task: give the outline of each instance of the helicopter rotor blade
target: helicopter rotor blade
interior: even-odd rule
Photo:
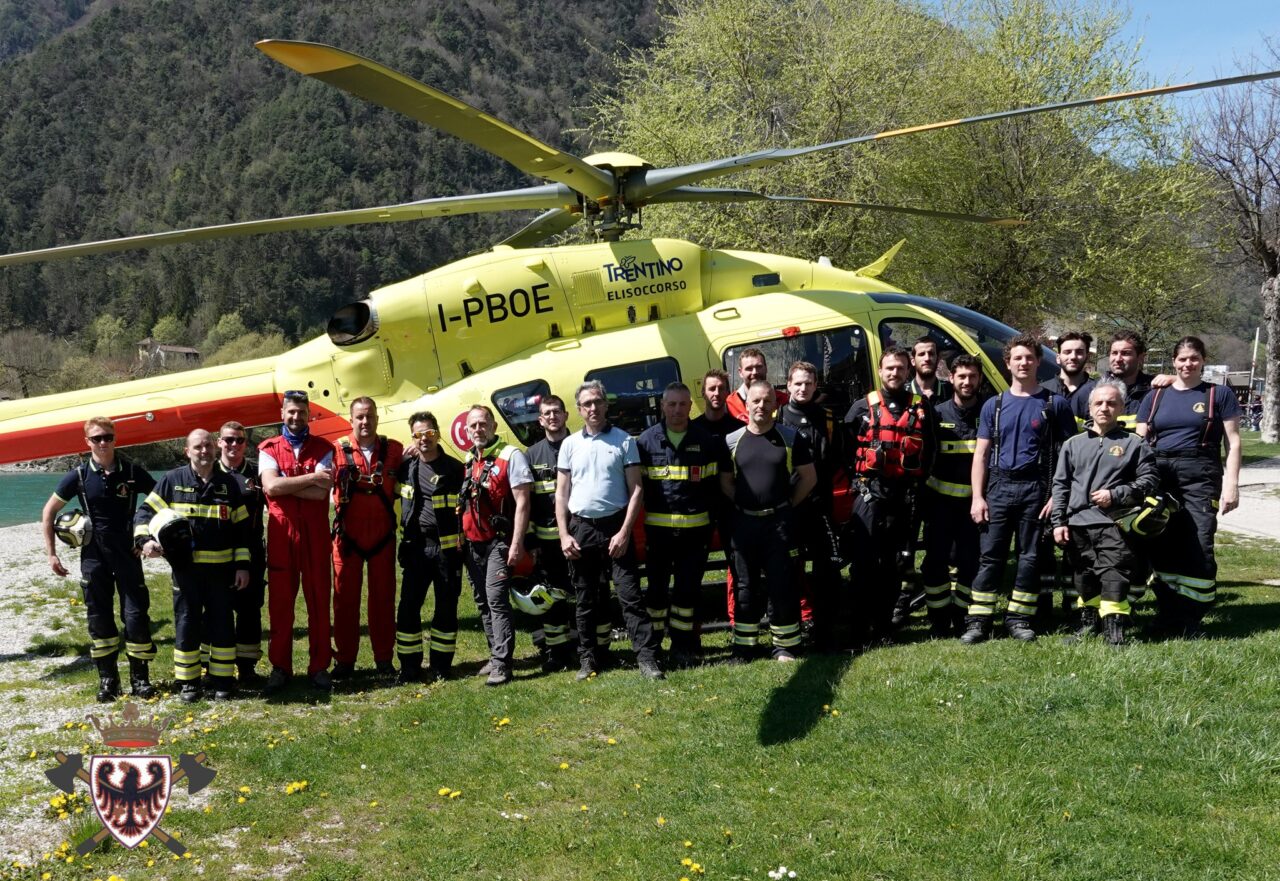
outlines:
[[[257,48],[275,60],[305,75],[456,136],[508,162],[527,174],[564,184],[592,201],[606,201],[615,195],[616,181],[611,173],[593,166],[575,156],[556,149],[526,133],[447,94],[361,56],[322,44],[285,40],[263,40],[256,43]]]
[[[562,208],[555,208],[540,215],[520,230],[498,243],[515,248],[526,248],[535,246],[548,239],[569,229],[582,220],[581,214]]]
[[[747,190],[693,187],[684,186],[659,194],[650,200],[649,204],[689,202],[736,202],[759,201],[831,205],[867,210],[906,214],[955,221],[977,223],[1000,227],[1011,227],[1025,225],[1031,221],[1015,217],[996,217],[919,208],[816,197],[770,195]]]
[[[766,167],[799,157],[843,148],[848,146],[912,134],[940,130],[979,123],[1141,98],[1235,85],[1280,77],[1280,70],[1197,82],[1135,90],[1096,97],[1059,102],[901,128],[800,148],[765,150],[702,163],[639,171],[627,179],[624,198],[631,204],[654,201],[654,196],[677,187],[745,170]]]
[[[576,206],[577,197],[568,187],[558,184],[547,184],[526,189],[427,199],[387,206],[320,213],[216,225],[74,244],[4,255],[0,255],[0,267],[175,244],[285,231],[338,227],[358,224],[395,222],[453,215]]]

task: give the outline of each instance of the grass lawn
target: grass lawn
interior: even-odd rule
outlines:
[[[1267,444],[1260,441],[1260,432],[1241,432],[1242,440],[1242,465],[1250,465],[1271,458],[1280,457],[1280,444]]]
[[[793,665],[708,666],[649,684],[633,670],[612,671],[581,684],[569,672],[543,677],[530,658],[509,687],[489,690],[474,676],[426,688],[379,687],[368,678],[320,702],[301,684],[276,703],[253,698],[187,709],[171,697],[150,708],[176,721],[160,752],[208,752],[218,780],[197,797],[176,789],[164,827],[192,847],[192,859],[176,861],[156,843],[132,853],[113,844],[81,861],[39,860],[35,867],[0,869],[0,877],[104,878],[283,877],[294,879],[401,878],[572,879],[762,879],[783,863],[802,879],[1263,879],[1280,877],[1280,729],[1280,593],[1262,582],[1276,577],[1280,546],[1223,535],[1221,597],[1206,642],[1141,643],[1115,651],[1096,641],[1069,647],[1055,636],[1028,646],[1001,639],[975,648],[927,640],[922,618],[905,631],[903,644],[857,657],[813,656]],[[18,780],[4,780],[0,798],[6,816],[40,811],[54,792],[42,775],[55,749],[103,753],[95,732],[79,730],[95,686],[87,666],[69,664],[54,677],[78,689],[57,725],[11,734],[3,753],[24,756]],[[484,642],[465,596],[459,661],[474,671]],[[48,822],[51,841],[80,840],[98,825],[76,816]],[[42,639],[43,652],[77,651],[84,624]],[[158,671],[170,673],[172,625],[165,625]],[[167,583],[156,580],[155,608],[166,621]],[[520,635],[517,653],[529,655],[528,636]],[[722,656],[724,635],[708,640]]]

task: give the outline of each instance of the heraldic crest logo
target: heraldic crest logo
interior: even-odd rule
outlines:
[[[177,761],[177,769],[170,755],[91,755],[87,772],[82,754],[66,754],[59,751],[54,753],[60,764],[46,771],[48,779],[63,792],[71,794],[78,779],[88,784],[95,811],[104,827],[77,847],[80,856],[87,855],[110,835],[130,850],[151,835],[180,857],[188,849],[159,826],[175,785],[186,780],[189,793],[196,793],[211,784],[217,772],[203,764],[207,757],[206,753],[182,754]],[[159,721],[154,714],[149,722],[142,721],[137,705],[126,702],[120,722],[108,716],[105,724],[92,715],[88,716],[100,733],[106,746],[127,749],[142,749],[156,746],[170,719]]]

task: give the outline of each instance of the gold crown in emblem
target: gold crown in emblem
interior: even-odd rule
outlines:
[[[161,735],[172,719],[160,720],[153,714],[149,724],[143,723],[138,708],[134,703],[130,702],[125,705],[119,724],[109,715],[104,726],[94,714],[88,716],[101,735],[104,743],[108,746],[130,748],[150,747],[157,744]]]

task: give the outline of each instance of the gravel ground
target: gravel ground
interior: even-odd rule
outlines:
[[[42,774],[52,764],[51,749],[69,745],[65,723],[83,723],[87,713],[103,713],[83,684],[63,685],[58,671],[89,667],[89,658],[37,655],[28,651],[39,635],[55,633],[58,625],[69,626],[80,642],[85,636],[84,608],[81,602],[71,603],[66,594],[78,597],[79,553],[60,547],[60,555],[70,573],[62,586],[47,565],[39,523],[0,528],[0,714],[9,733],[0,748],[0,784],[4,790],[0,804],[0,855],[7,864],[16,859],[29,864],[34,856],[57,847],[65,833],[65,825],[52,822],[41,814],[48,798],[56,793]],[[101,745],[96,730],[81,733],[91,752]],[[105,712],[119,714],[119,703]],[[34,748],[39,756],[34,760],[28,756]]]

